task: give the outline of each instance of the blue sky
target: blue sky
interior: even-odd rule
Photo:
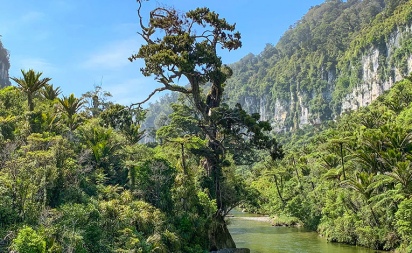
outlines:
[[[138,35],[137,2],[132,0],[0,0],[0,33],[3,44],[10,51],[11,59],[10,76],[21,77],[20,69],[32,69],[43,72],[44,77],[50,77],[55,87],[59,85],[66,96],[72,93],[79,97],[84,93],[93,89],[94,85],[101,85],[103,89],[112,93],[113,101],[124,104],[141,101],[147,97],[153,89],[159,86],[152,78],[143,76],[139,71],[142,61],[130,63],[127,58],[137,51],[142,42]],[[218,13],[228,21],[237,24],[237,30],[241,32],[243,45],[241,49],[222,54],[223,63],[234,63],[249,53],[259,54],[267,43],[275,44],[285,31],[305,14],[313,6],[321,4],[323,0],[221,0],[168,0],[156,1],[145,2],[144,10],[148,11],[159,5],[171,6],[183,11],[205,6]]]

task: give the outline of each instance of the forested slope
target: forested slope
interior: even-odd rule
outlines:
[[[286,215],[298,218],[306,227],[316,230],[330,241],[361,245],[377,249],[392,250],[399,247],[405,252],[412,252],[412,230],[411,221],[412,199],[412,129],[411,125],[412,115],[412,82],[407,79],[396,84],[391,90],[380,97],[370,105],[355,112],[346,113],[336,122],[331,122],[319,129],[310,127],[285,137],[288,143],[284,146],[287,155],[282,161],[276,162],[268,160],[256,165],[246,178],[253,178],[250,182],[261,194],[261,207],[260,211],[278,216]]]
[[[278,130],[297,129],[307,124],[315,124],[335,118],[345,111],[359,108],[368,104],[398,81],[411,72],[411,43],[412,5],[410,1],[390,0],[366,0],[362,1],[328,1],[318,6],[311,8],[307,14],[287,31],[275,46],[269,45],[257,56],[250,54],[231,66],[235,75],[226,83],[227,99],[230,103],[240,103],[250,112],[260,112],[263,119],[271,121]]]

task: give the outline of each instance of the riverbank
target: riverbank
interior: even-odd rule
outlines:
[[[300,227],[303,225],[300,221],[300,220],[296,218],[283,215],[278,215],[280,216],[273,216],[275,217],[271,218],[271,222],[272,226],[293,227]]]
[[[229,218],[236,218],[246,220],[271,223],[270,224],[273,226],[290,227],[300,227],[302,226],[301,222],[297,219],[293,217],[290,217],[282,215],[277,215],[273,217],[272,217],[265,215],[258,216],[257,214],[251,214],[243,212],[237,212],[237,215],[230,215],[226,217]]]
[[[269,216],[255,217],[239,217],[233,216],[230,218],[236,218],[246,220],[256,221],[272,223],[273,221]]]
[[[320,236],[315,232],[309,231],[302,227],[272,226],[273,217],[259,216],[255,214],[244,213],[238,210],[234,210],[231,214],[234,216],[228,218],[229,223],[228,228],[238,248],[249,248],[251,253],[271,253],[275,252],[290,253],[302,252],[309,253],[327,253],[331,252],[338,253],[374,253],[379,251],[354,246],[335,243],[328,243],[326,239]]]

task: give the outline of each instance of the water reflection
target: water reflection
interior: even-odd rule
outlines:
[[[251,215],[242,213],[238,211],[231,212],[235,216],[229,219],[229,229],[238,248],[250,248],[252,253],[326,253],[330,252],[337,253],[373,253],[378,251],[352,246],[341,244],[329,243],[323,238],[319,237],[317,233],[308,231],[302,228],[273,227],[269,223],[250,219]]]

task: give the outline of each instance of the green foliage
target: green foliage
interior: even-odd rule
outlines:
[[[411,251],[412,140],[411,125],[412,84],[410,78],[398,83],[370,106],[353,113],[341,114],[341,101],[362,77],[362,65],[359,61],[372,45],[383,53],[393,31],[411,23],[410,2],[400,0],[371,0],[367,1],[329,1],[314,7],[284,35],[276,46],[267,45],[261,54],[247,56],[230,68],[224,65],[216,52],[217,43],[230,50],[240,47],[240,35],[231,24],[206,8],[200,8],[182,15],[175,10],[161,7],[154,10],[147,26],[141,32],[147,43],[130,59],[143,58],[147,64],[142,70],[145,75],[153,74],[163,87],[154,91],[170,90],[185,94],[185,99],[174,93],[160,100],[166,103],[175,102],[162,111],[162,103],[154,103],[149,111],[140,109],[140,102],[129,107],[108,102],[109,93],[102,91],[100,86],[78,98],[72,95],[59,97],[60,90],[49,84],[50,78],[41,79],[41,73],[22,71],[23,78],[13,78],[19,87],[0,88],[0,234],[11,251],[23,252],[203,252],[213,247],[212,234],[219,235],[226,228],[222,217],[232,208],[238,206],[279,217],[287,223],[297,223],[317,231],[330,241],[361,245],[377,249]],[[310,121],[318,125],[282,135],[283,149],[268,133],[273,127],[256,113],[246,113],[276,106],[291,107],[283,116],[286,126],[274,125],[280,129],[300,128],[299,111],[302,106],[309,107]],[[395,67],[406,75],[406,60],[411,51],[411,38],[403,37],[391,56],[380,55],[378,71],[381,79],[386,80],[393,75],[390,68]],[[256,97],[262,97],[266,108],[248,108]],[[141,123],[145,116],[155,123],[157,132]],[[152,145],[139,143],[144,133],[151,134]],[[189,82],[189,86],[179,86],[173,82],[185,76]],[[335,117],[335,122],[318,123]],[[204,39],[206,34],[216,40]]]
[[[182,137],[187,136],[199,134],[201,131],[200,127],[198,126],[199,118],[195,111],[189,106],[182,101],[181,103],[172,103],[171,107],[173,111],[168,117],[170,120],[167,125],[160,127],[157,132],[157,138],[161,141],[166,141],[172,138]]]
[[[397,220],[396,222],[396,226],[399,233],[404,243],[404,245],[403,245],[407,250],[408,251],[412,250],[412,243],[411,245],[412,239],[412,199],[406,199],[400,203],[399,208],[395,215]]]
[[[146,112],[142,110],[137,109],[131,109],[124,106],[118,104],[114,104],[109,106],[106,110],[102,111],[99,116],[102,120],[101,124],[106,127],[110,127],[123,133],[131,144],[135,144],[143,138],[144,131],[140,131],[140,121],[142,121],[144,117]]]
[[[238,105],[232,109],[222,103],[224,92],[225,82],[232,74],[232,70],[227,66],[222,64],[221,57],[217,55],[217,46],[222,49],[233,50],[241,46],[240,33],[235,31],[235,25],[230,24],[216,13],[206,8],[199,8],[182,14],[172,8],[158,7],[151,11],[149,21],[145,25],[141,11],[143,1],[139,1],[138,15],[140,22],[140,29],[139,34],[145,42],[140,48],[137,54],[132,55],[129,60],[143,59],[146,65],[140,70],[144,76],[152,76],[163,86],[154,90],[145,101],[135,104],[140,106],[156,93],[165,90],[174,91],[187,96],[187,101],[180,105],[173,105],[174,112],[169,119],[163,116],[158,118],[158,124],[161,128],[157,132],[157,138],[163,143],[177,142],[181,145],[181,163],[184,175],[188,173],[185,144],[194,139],[204,139],[207,144],[188,150],[194,155],[200,158],[204,169],[200,187],[208,189],[211,196],[216,202],[218,210],[209,229],[210,249],[230,247],[235,247],[233,240],[227,235],[228,231],[223,218],[234,203],[239,203],[238,199],[234,200],[236,193],[243,197],[245,188],[241,184],[233,186],[232,182],[228,180],[230,173],[225,173],[224,168],[230,165],[228,161],[229,154],[234,157],[236,162],[242,163],[245,156],[253,156],[253,148],[269,150],[274,160],[283,156],[282,150],[276,141],[265,134],[271,129],[269,123],[261,120],[258,114],[249,115]],[[140,175],[150,174],[146,164],[137,167],[138,171],[133,173],[133,177]],[[156,202],[156,196],[147,196],[144,198],[163,210],[165,209]],[[188,80],[188,85],[182,86],[177,83],[182,76]],[[138,185],[152,180],[145,178]],[[153,190],[144,188],[145,192],[153,192]],[[166,124],[170,118],[170,125]]]
[[[101,112],[105,111],[108,107],[112,105],[112,102],[108,101],[110,97],[112,97],[111,93],[107,91],[102,90],[102,86],[96,85],[94,85],[94,90],[86,92],[86,93],[82,95],[81,99],[85,108],[86,114],[87,116],[92,117],[98,117]]]
[[[411,173],[412,141],[409,123],[410,95],[412,84],[411,80],[403,80],[371,105],[358,111],[343,116],[335,123],[329,125],[322,130],[308,129],[311,133],[298,132],[293,136],[286,137],[291,141],[285,146],[285,158],[281,161],[256,165],[252,174],[251,185],[259,191],[263,200],[260,204],[260,210],[276,216],[285,215],[299,219],[305,227],[316,230],[330,241],[364,246],[382,250],[393,250],[397,248],[406,252],[411,248],[410,221]]]
[[[44,98],[49,100],[52,101],[58,98],[58,97],[61,93],[60,87],[58,87],[54,88],[52,84],[51,85],[47,84],[46,84],[41,91],[41,94]]]
[[[311,125],[338,117],[342,112],[342,105],[344,97],[350,93],[364,81],[366,71],[373,71],[379,74],[378,84],[394,79],[394,68],[398,69],[403,76],[408,76],[407,60],[411,53],[409,33],[404,28],[410,26],[412,19],[410,4],[406,1],[393,1],[374,0],[370,1],[328,1],[309,10],[307,14],[286,32],[275,46],[268,44],[260,54],[256,55],[250,54],[231,66],[234,75],[227,81],[225,88],[227,103],[231,105],[239,103],[249,112],[265,111],[269,118],[277,113],[278,120],[271,122],[280,129],[297,129],[304,124],[298,116],[302,114],[302,110],[308,108],[309,118]],[[377,50],[379,54],[378,64],[365,69],[362,63],[365,57],[370,54],[372,50]],[[391,46],[395,36],[402,37],[399,45]]]
[[[3,139],[10,139],[10,140],[14,139],[14,130],[16,129],[17,125],[17,118],[14,116],[8,116],[6,117],[0,117],[0,130],[1,130],[0,134],[0,138]]]
[[[17,88],[12,86],[7,86],[9,87],[2,88],[0,91],[0,105],[2,110],[0,110],[1,116],[12,115],[17,115],[23,111],[24,111],[23,100],[24,102],[24,96]]]
[[[42,88],[47,85],[51,78],[46,78],[40,79],[42,72],[35,72],[34,70],[30,69],[27,71],[21,70],[21,72],[23,76],[23,78],[19,78],[13,77],[11,79],[18,84],[20,89],[27,95],[27,99],[28,103],[29,111],[33,111],[34,109],[34,104],[33,100],[36,93]]]
[[[69,130],[69,131],[73,131],[78,128],[82,120],[80,116],[77,113],[82,107],[85,102],[75,97],[72,93],[69,97],[63,96],[63,98],[58,98],[58,100],[61,106],[61,112],[62,110],[64,116],[63,118],[65,123]]]
[[[205,147],[205,140],[196,136],[186,139],[180,137],[155,149],[137,142],[144,136],[140,129],[140,122],[144,116],[144,111],[117,105],[102,107],[97,118],[88,118],[79,110],[83,102],[72,95],[55,98],[59,91],[51,86],[44,86],[41,96],[35,95],[36,106],[32,112],[25,105],[25,92],[14,87],[5,87],[0,90],[0,232],[2,238],[8,234],[5,247],[20,252],[167,252],[171,249],[175,252],[200,252],[208,247],[208,228],[216,209],[216,204],[199,185],[199,157],[188,151]],[[36,226],[36,231],[30,229],[24,225]],[[185,151],[182,157],[181,142]]]
[[[235,163],[240,164],[246,164],[255,159],[247,157],[253,155],[252,148],[270,150],[271,159],[275,160],[283,157],[283,152],[280,146],[274,139],[264,133],[272,129],[270,125],[267,121],[261,121],[258,113],[250,115],[244,110],[242,108],[240,104],[236,104],[235,108],[231,109],[225,104],[224,104],[214,110],[212,118],[218,128],[221,135],[225,136],[225,140],[221,142],[226,148],[228,150],[232,152]]]
[[[45,253],[46,251],[46,242],[42,236],[41,236],[34,230],[30,227],[23,227],[23,228],[19,230],[17,237],[13,240],[12,248],[18,252],[21,253]]]
[[[168,212],[172,210],[172,200],[171,191],[174,181],[176,170],[171,166],[167,160],[158,158],[154,158],[136,166],[131,170],[134,170],[131,180],[134,183],[130,186],[135,190],[137,195],[147,202],[153,205],[163,211]]]

